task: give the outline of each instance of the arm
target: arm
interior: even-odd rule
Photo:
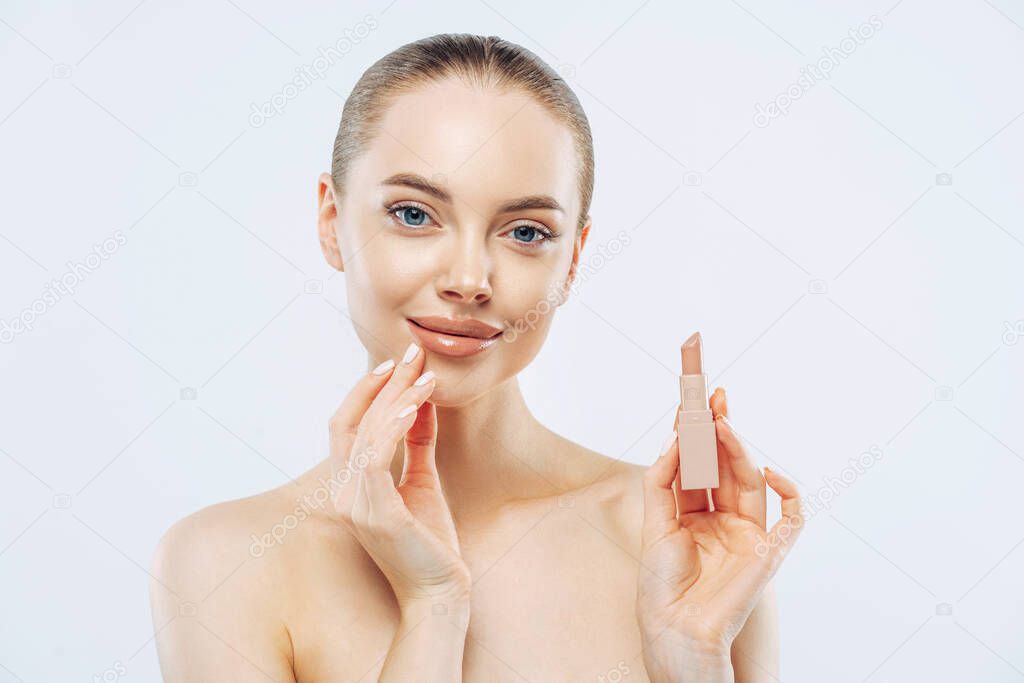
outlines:
[[[737,683],[768,683],[780,680],[779,671],[779,639],[777,605],[773,583],[769,582],[765,588],[760,599],[732,644],[731,659]]]
[[[449,681],[461,681],[464,648],[469,618],[469,603],[467,599],[447,603],[441,602],[429,604],[425,602],[406,605],[402,607],[400,622],[379,678],[379,683],[397,683],[412,680]]]

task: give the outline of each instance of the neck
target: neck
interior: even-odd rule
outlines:
[[[517,378],[513,376],[470,403],[455,407],[436,407],[438,430],[435,448],[435,459],[443,492],[457,526],[484,524],[508,504],[558,496],[563,493],[584,488],[608,472],[614,461],[598,455],[563,438],[544,427],[530,412],[521,393]],[[302,490],[331,475],[330,459],[325,459],[294,483]],[[398,443],[390,468],[396,485],[400,482],[404,461],[404,439]]]
[[[522,397],[517,378],[513,376],[470,403],[456,407],[436,407],[438,429],[435,457],[443,491],[456,521],[485,516],[509,502],[556,495],[574,486],[573,467],[565,448],[557,448],[561,439],[536,420]],[[400,479],[404,460],[404,440],[397,448],[391,469],[397,483]]]

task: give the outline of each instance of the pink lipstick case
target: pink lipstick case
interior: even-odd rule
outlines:
[[[680,457],[681,485],[682,490],[717,488],[719,484],[716,429],[712,412],[708,406],[707,376],[703,374],[693,375],[683,374],[680,378],[681,405],[677,415],[677,431]]]
[[[702,338],[699,332],[695,332],[681,346],[682,372],[680,379],[680,405],[677,415],[677,430],[680,459],[680,481],[682,490],[719,488],[716,426],[710,409],[707,377],[703,370]]]

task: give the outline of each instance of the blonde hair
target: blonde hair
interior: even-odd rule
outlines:
[[[588,220],[594,182],[594,156],[590,125],[577,97],[561,77],[546,63],[526,48],[497,37],[462,33],[449,33],[430,36],[399,47],[370,66],[355,84],[344,105],[332,155],[332,178],[337,192],[344,196],[348,169],[352,162],[366,149],[377,133],[377,127],[394,98],[419,86],[457,76],[470,85],[494,88],[502,92],[517,88],[530,95],[557,119],[568,125],[574,139],[578,160],[577,176],[580,199],[580,212],[577,218],[577,231],[581,230]]]

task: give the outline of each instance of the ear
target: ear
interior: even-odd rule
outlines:
[[[562,304],[568,297],[569,291],[575,279],[578,269],[579,257],[585,245],[592,223],[591,219],[588,215],[585,225],[578,231],[574,242],[573,255],[568,275],[564,287],[563,291]]]
[[[332,177],[329,173],[323,172],[318,179],[318,212],[317,217],[318,233],[321,250],[328,264],[339,271],[344,272],[344,266],[337,239],[336,226],[338,214],[337,205],[337,196]]]

